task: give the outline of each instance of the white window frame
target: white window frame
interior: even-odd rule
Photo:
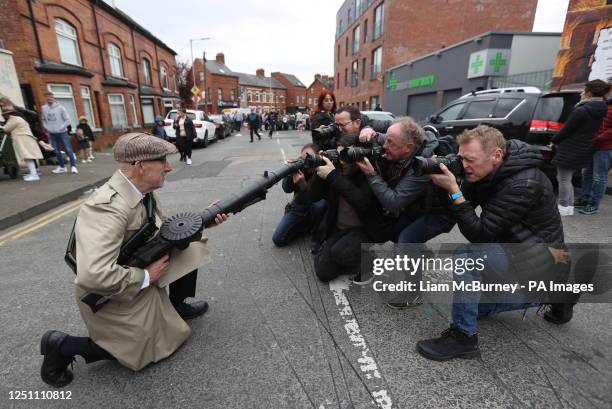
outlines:
[[[140,99],[141,105],[141,111],[143,115],[143,123],[146,125],[150,125],[154,124],[155,113],[154,102],[153,98],[145,98],[141,97]],[[147,122],[145,116],[145,110],[142,106],[150,106],[152,115],[151,118],[152,118],[151,122]]]
[[[374,11],[374,17],[373,40],[380,38],[384,33],[384,3],[382,3],[376,7]],[[377,23],[377,17],[380,16],[380,19]],[[380,13],[377,12],[380,10]]]
[[[127,114],[125,107],[125,99],[123,94],[119,93],[109,93],[108,96],[109,110],[111,114],[111,119],[112,127],[115,129],[124,129],[128,127],[129,126]],[[112,117],[112,111],[111,106],[114,105],[121,105],[123,108],[123,116],[124,114],[125,123],[123,124],[115,124]],[[120,103],[115,103],[111,101],[111,97],[115,97],[116,96],[120,96],[122,102]]]
[[[379,47],[372,51],[372,61],[371,80],[375,79],[377,75],[381,72],[382,68],[382,46]],[[379,57],[377,60],[376,56],[378,52]]]
[[[223,92],[222,88],[218,88],[217,92],[217,96],[218,102],[223,101]]]
[[[358,25],[353,29],[353,38],[352,53],[354,54],[358,52],[360,48],[361,38],[361,27],[362,26]]]
[[[129,95],[131,108],[132,109],[133,123],[132,127],[140,127],[138,119],[138,115],[136,107],[135,99],[134,95],[131,94]]]
[[[120,78],[124,78],[122,63],[121,51],[119,47],[113,43],[109,43],[107,49],[111,74],[114,77]]]
[[[146,85],[152,85],[151,66],[151,65],[148,59],[144,58],[142,59],[143,73],[143,83]]]
[[[162,67],[161,65],[160,72],[161,85],[164,90],[168,90],[169,92],[168,74],[166,69],[163,65]]]
[[[74,112],[74,117],[70,118],[73,134],[76,130],[76,126],[78,123],[78,114],[76,108],[75,100],[71,84],[51,83],[47,85],[48,91],[52,92],[56,99],[70,99],[72,111],[68,110],[67,111],[70,117],[70,112]],[[61,91],[57,89],[62,87],[64,87],[65,91]]]
[[[83,110],[86,117],[87,117],[88,123],[92,129],[96,129],[95,122],[95,118],[92,101],[90,88],[87,86],[80,86],[81,93],[81,97],[83,104]],[[90,118],[87,114],[87,109],[84,107],[88,107],[91,114]]]
[[[75,65],[82,66],[82,61],[78,41],[78,37],[76,28],[64,20],[57,18],[54,19],[55,27],[56,38],[58,42],[58,46],[60,53],[60,60],[64,63]],[[74,42],[75,54],[78,61],[67,61],[62,54],[62,50],[61,43],[58,37],[61,37],[70,41]]]

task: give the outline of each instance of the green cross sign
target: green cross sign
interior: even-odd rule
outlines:
[[[479,72],[484,63],[481,59],[480,55],[477,55],[474,61],[471,65],[471,66],[473,69],[475,74]]]
[[[388,86],[388,88],[392,91],[396,91],[398,82],[397,77],[393,74],[392,73],[389,79]]]
[[[502,66],[506,65],[507,61],[507,60],[502,57],[502,52],[497,52],[495,58],[490,60],[489,63],[493,68],[494,73],[496,73],[500,72]]]

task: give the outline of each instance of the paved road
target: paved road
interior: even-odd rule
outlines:
[[[425,305],[405,311],[387,310],[371,288],[351,286],[345,277],[326,285],[316,281],[306,240],[281,250],[273,247],[270,237],[289,197],[277,186],[270,191],[268,199],[253,206],[208,232],[214,261],[200,270],[197,296],[210,301],[211,309],[204,317],[191,322],[192,336],[173,356],[136,374],[111,361],[86,365],[79,359],[74,368],[75,381],[64,390],[71,392],[72,401],[9,401],[9,390],[50,390],[38,376],[41,359],[38,350],[39,337],[48,329],[58,329],[74,334],[86,334],[72,296],[72,276],[61,259],[74,215],[57,213],[51,222],[0,245],[0,319],[0,407],[85,407],[89,408],[130,407],[165,408],[372,408],[377,407],[419,408],[464,407],[497,408],[517,407],[604,408],[612,407],[612,316],[609,305],[578,305],[573,322],[560,328],[547,323],[530,311],[523,322],[521,312],[503,314],[480,323],[482,359],[435,364],[420,357],[414,350],[416,340],[436,335],[448,326],[449,305]],[[167,213],[199,209],[250,182],[265,170],[279,168],[284,156],[291,157],[309,138],[308,133],[284,132],[251,144],[244,133],[194,152],[194,166],[178,165],[159,194]],[[576,216],[565,220],[566,238],[574,242],[611,242],[612,197],[607,196],[597,217]],[[464,242],[455,230],[437,241]]]

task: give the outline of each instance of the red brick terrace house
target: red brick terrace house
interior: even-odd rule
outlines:
[[[98,134],[98,146],[106,146],[127,129],[149,127],[154,121],[155,115],[162,115],[180,103],[176,78],[176,52],[124,13],[100,0],[0,0],[0,39],[13,54],[26,107],[38,110],[45,101],[43,94],[47,91],[53,92],[58,102],[68,110],[74,130],[79,116],[84,115]]]
[[[291,114],[299,111],[303,111],[307,110],[306,101],[306,86],[295,76],[296,75],[278,72],[272,72],[271,76],[284,86],[287,91],[286,112]]]
[[[227,108],[235,108],[239,107],[239,78],[238,74],[231,71],[225,64],[225,57],[223,53],[217,53],[214,61],[206,60],[206,73],[203,72],[202,58],[195,58],[193,65],[196,75],[196,84],[202,92],[201,99],[198,104],[198,109],[203,110],[209,113],[220,113]],[[205,95],[206,101],[204,99]]]
[[[306,98],[308,107],[312,111],[316,111],[318,108],[318,98],[320,94],[324,89],[328,90],[333,91],[334,87],[334,80],[333,76],[323,75],[319,74],[315,74],[314,80],[311,84],[306,91]]]

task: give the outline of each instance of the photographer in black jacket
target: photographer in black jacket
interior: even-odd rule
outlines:
[[[548,268],[554,268],[558,261],[554,256],[554,248],[562,248],[564,240],[563,228],[551,182],[539,168],[542,161],[541,153],[535,148],[518,140],[506,141],[500,131],[484,125],[460,134],[457,140],[466,178],[460,189],[454,176],[444,165],[440,164],[443,174],[431,176],[433,182],[445,190],[453,200],[450,209],[463,235],[472,243],[486,243],[466,248],[465,254],[472,258],[483,257],[487,259],[487,272],[503,277],[519,262],[524,263],[519,268],[525,267],[534,272]],[[518,302],[512,303],[480,303],[481,292],[468,293],[455,291],[452,308],[452,324],[440,337],[417,342],[417,349],[421,355],[434,360],[446,360],[459,357],[468,358],[478,356],[477,319],[500,312],[527,308],[537,305]],[[571,320],[573,304],[552,304],[544,317],[549,321],[560,324]],[[521,243],[528,244],[522,255],[510,254],[497,243]],[[480,280],[478,276],[461,275],[453,273],[454,280]],[[474,210],[478,205],[482,210],[479,216]]]
[[[324,241],[322,248],[315,256],[315,272],[320,280],[327,282],[343,274],[358,274],[360,265],[361,244],[371,242],[384,242],[390,239],[392,235],[392,225],[389,219],[384,216],[380,205],[373,194],[364,176],[355,165],[340,161],[337,168],[328,159],[324,157],[326,165],[317,168],[317,177],[309,191],[312,202],[325,198],[328,204],[328,208],[322,221],[322,233]],[[357,143],[357,136],[345,135],[338,142],[338,152]]]
[[[367,157],[356,163],[365,176],[372,190],[384,209],[398,218],[396,226],[397,243],[423,243],[444,232],[450,231],[454,223],[450,214],[441,204],[449,201],[445,197],[440,198],[440,189],[434,189],[427,175],[417,175],[414,165],[415,156],[431,158],[438,143],[436,136],[425,132],[410,116],[395,120],[385,134],[379,134],[369,127],[362,130],[359,138],[362,143],[376,143],[383,146],[385,156],[372,164]]]

